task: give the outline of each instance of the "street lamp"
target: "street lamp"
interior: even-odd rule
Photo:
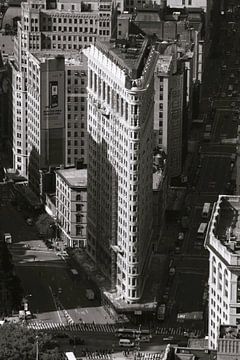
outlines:
[[[40,359],[39,358],[39,349],[38,336],[36,336],[36,360]]]

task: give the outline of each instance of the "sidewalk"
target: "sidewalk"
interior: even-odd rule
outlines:
[[[110,360],[161,360],[168,357],[167,356],[167,355],[169,351],[169,345],[166,345],[165,348],[161,351],[156,352],[154,351],[143,352],[134,350],[127,353],[127,351],[111,353],[111,354],[102,355],[97,353],[90,353],[84,356],[81,356],[81,359],[88,360],[101,360],[99,359],[105,360],[109,359]]]

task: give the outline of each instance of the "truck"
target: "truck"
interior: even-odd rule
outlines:
[[[157,319],[161,321],[163,321],[165,318],[166,309],[166,305],[164,304],[160,304],[162,305],[159,305],[157,312]]]
[[[12,237],[10,233],[4,233],[4,242],[7,244],[11,244],[12,242]]]
[[[86,289],[86,298],[89,300],[94,300],[95,298],[95,294],[93,290],[91,289]]]

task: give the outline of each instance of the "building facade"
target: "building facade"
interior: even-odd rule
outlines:
[[[239,221],[240,207],[240,196],[230,196],[220,195],[214,206],[205,242],[205,245],[209,252],[209,322],[209,328],[208,332],[209,344],[209,349],[216,349],[220,328],[223,325],[233,325],[235,326],[240,324],[240,242],[239,233],[240,225]]]
[[[89,48],[84,51],[88,59],[88,122],[89,144],[88,181],[88,239],[87,249],[90,256],[101,268],[104,273],[112,282],[112,290],[116,292],[116,297],[123,299],[128,303],[138,302],[141,298],[145,283],[152,250],[151,242],[152,232],[152,166],[153,144],[153,117],[154,71],[156,60],[155,49],[149,50],[149,39],[135,38],[135,49],[132,48],[129,39],[119,43],[100,43]]]
[[[50,166],[54,167],[64,163],[65,153],[65,60],[63,56],[49,57],[42,57],[41,53],[37,55],[29,54],[28,60],[27,77],[28,81],[27,86],[27,107],[26,111],[28,115],[27,132],[27,150],[29,178],[29,185],[38,194],[42,193],[41,188],[40,169],[49,169]]]
[[[185,8],[183,7],[190,8],[202,8],[206,13],[207,9],[207,0],[167,0],[167,6],[168,6],[172,8]]]
[[[88,145],[87,127],[87,58],[81,53],[72,55],[69,58],[69,54],[65,51],[65,67],[66,89],[66,100],[65,112],[66,134],[65,133],[66,140],[65,163],[68,166],[75,166],[80,159],[85,164],[87,164],[87,143]]]
[[[167,165],[169,178],[175,177],[180,175],[182,170],[182,140],[183,102],[184,90],[183,92],[184,80],[184,75],[181,69],[178,71],[176,58],[172,55],[159,55],[155,71],[155,78],[154,85],[155,89],[154,108],[154,124],[155,146],[160,146],[167,155]]]
[[[97,37],[103,40],[109,40],[114,30],[114,18],[116,11],[114,2],[110,1],[98,2],[92,1],[84,2],[76,0],[70,3],[63,0],[56,3],[42,0],[29,0],[21,3],[21,20],[18,24],[17,34],[14,44],[14,56],[15,60],[11,62],[12,66],[12,80],[13,92],[12,101],[18,109],[13,114],[13,127],[16,129],[21,127],[22,133],[18,131],[13,139],[13,145],[14,167],[25,177],[29,176],[28,154],[26,152],[28,137],[24,133],[28,127],[27,98],[27,93],[29,54],[44,52],[52,55],[63,54],[66,59],[66,99],[66,107],[67,127],[70,126],[69,131],[66,130],[66,155],[63,161],[67,164],[74,164],[79,158],[87,161],[86,138],[86,102],[86,94],[82,93],[87,78],[82,75],[84,71],[84,60],[80,59],[80,53],[82,49],[95,41]],[[74,137],[77,132],[81,137],[76,145]],[[21,137],[21,141],[17,140],[17,136]],[[75,106],[71,103],[76,101]]]
[[[238,326],[226,325],[221,325],[220,328],[218,336],[217,353],[217,360],[237,360],[239,356],[240,350],[240,327]]]
[[[67,168],[56,170],[56,217],[57,225],[60,230],[60,235],[66,247],[85,247],[86,245],[87,208],[87,169],[78,169],[69,167]]]

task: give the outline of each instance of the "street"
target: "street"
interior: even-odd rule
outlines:
[[[70,320],[77,323],[81,322],[92,323],[93,321],[97,323],[110,323],[113,321],[106,312],[97,299],[93,300],[88,300],[85,295],[85,290],[92,287],[91,282],[79,270],[77,275],[73,275],[71,271],[72,264],[68,259],[64,259],[57,255],[56,251],[48,248],[42,240],[38,238],[38,233],[35,226],[29,226],[26,221],[22,213],[9,204],[5,206],[0,207],[0,227],[2,232],[8,232],[12,234],[13,242],[9,247],[16,268],[16,272],[21,280],[24,291],[24,296],[27,300],[29,309],[36,317],[33,321],[55,322],[67,324]]]
[[[180,231],[184,231],[184,239],[179,251],[172,253],[169,257],[169,261],[175,269],[175,275],[169,278],[166,288],[162,290],[162,302],[167,304],[167,316],[162,325],[176,326],[176,318],[178,313],[185,312],[200,311],[205,317],[206,299],[205,292],[207,288],[208,276],[208,253],[203,246],[204,240],[201,246],[196,242],[198,229],[201,223],[210,221],[202,218],[202,210],[204,203],[209,202],[212,206],[220,194],[234,193],[234,178],[236,174],[235,166],[237,143],[236,139],[238,131],[240,99],[240,83],[239,79],[240,67],[240,62],[238,58],[238,46],[240,38],[240,28],[237,22],[232,34],[232,25],[223,18],[218,31],[221,39],[221,52],[218,56],[208,59],[208,65],[203,76],[202,93],[200,108],[201,112],[206,115],[204,124],[192,126],[190,138],[198,143],[198,148],[192,156],[191,166],[188,171],[190,182],[187,186],[187,192],[183,212],[190,211],[189,220],[189,226],[187,230],[182,230],[179,219],[175,224],[171,223],[171,232],[176,234],[173,236],[169,234],[169,247],[172,249]],[[206,329],[206,323],[202,322],[191,321],[192,328]],[[181,326],[187,326],[187,322],[183,322]],[[166,234],[163,241],[167,240]]]

